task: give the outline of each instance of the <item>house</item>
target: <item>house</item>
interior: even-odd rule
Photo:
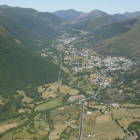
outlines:
[[[133,118],[140,118],[140,115],[136,115],[138,116],[133,116]]]
[[[119,107],[119,104],[117,103],[111,103],[113,104],[109,104],[114,107]]]
[[[87,111],[88,116],[89,114],[93,114],[91,113],[93,112]]]
[[[88,134],[85,136],[89,137],[92,135]]]

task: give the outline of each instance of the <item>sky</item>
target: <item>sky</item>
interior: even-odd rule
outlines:
[[[15,6],[27,8],[31,8],[35,9],[39,11],[46,12],[55,12],[53,11],[63,10],[74,9],[78,11],[82,11],[87,13],[93,10],[99,9],[100,10],[109,13],[107,14],[123,13],[128,11],[129,12],[140,11],[140,0],[0,0],[0,5],[4,5],[5,4],[11,6]]]

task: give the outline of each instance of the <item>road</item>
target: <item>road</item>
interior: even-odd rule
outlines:
[[[103,81],[99,89],[96,94],[92,96],[85,99],[82,99],[81,103],[82,101],[81,106],[81,117],[80,122],[79,135],[77,140],[80,140],[82,136],[83,122],[84,108],[84,103],[87,99],[88,100],[92,98],[95,98],[99,93],[103,86],[105,81],[105,77],[103,77]]]
[[[82,100],[82,102],[81,106],[82,104],[81,109],[81,115],[80,124],[79,133],[78,140],[80,140],[82,136],[83,123],[83,119],[84,111],[84,104],[85,100]]]
[[[104,77],[103,76],[103,81],[100,87],[99,88],[99,89],[96,94],[95,94],[92,96],[85,99],[85,101],[91,99],[91,98],[95,98],[100,92],[100,91],[102,88],[104,84],[106,78]]]

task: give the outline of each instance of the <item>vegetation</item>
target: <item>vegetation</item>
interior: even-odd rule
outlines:
[[[50,13],[44,12],[45,13],[38,12],[32,9],[16,8],[9,8],[7,9],[2,9],[3,12],[1,13],[0,14],[1,21],[0,22],[9,32],[25,46],[33,50],[39,50],[46,47],[51,47],[52,39],[53,39],[59,35],[60,34],[51,27],[56,26],[62,23],[62,19]]]
[[[140,140],[140,122],[134,122],[130,125],[129,125],[128,129],[132,134],[134,130],[135,131],[136,131],[138,136],[138,140]]]

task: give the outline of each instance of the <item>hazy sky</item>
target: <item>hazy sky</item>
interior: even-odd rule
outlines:
[[[98,9],[106,12],[109,14],[119,13],[123,13],[127,11],[131,12],[136,11],[140,11],[140,0],[0,0],[0,5],[1,5],[5,4],[11,6],[16,6],[28,8],[33,8],[39,11],[45,11],[52,12],[63,9],[63,10],[70,9],[74,9],[79,11],[88,12],[89,12],[93,10]]]

